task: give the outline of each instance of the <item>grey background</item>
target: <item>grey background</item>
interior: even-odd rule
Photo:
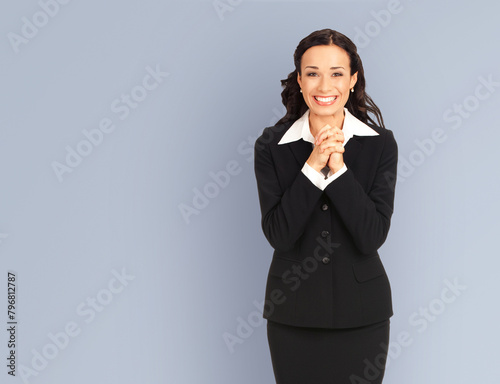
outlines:
[[[384,383],[496,383],[494,366],[498,361],[498,270],[500,266],[496,245],[499,188],[497,163],[499,87],[498,2],[442,1],[229,1],[113,1],[73,1],[54,7],[45,25],[15,49],[11,33],[21,35],[25,21],[44,23],[39,1],[5,2],[0,13],[1,90],[0,197],[1,308],[2,361],[7,360],[7,270],[17,273],[17,377],[10,377],[3,363],[0,382],[59,383],[274,383],[264,321],[258,322],[272,250],[262,234],[251,150],[256,137],[283,115],[280,80],[293,70],[292,53],[300,40],[314,30],[328,27],[341,31],[358,42],[366,73],[368,91],[382,111],[387,127],[393,131],[399,146],[400,170],[390,237],[380,250],[392,287],[395,314],[391,319],[391,342],[406,334],[412,339],[388,363]],[[52,162],[64,164],[68,146],[74,149],[86,138],[81,130],[95,130],[102,118],[109,118],[116,127],[75,167],[58,181]],[[63,332],[72,323],[81,331],[61,345],[42,368],[20,378],[21,365],[32,370],[35,353],[52,352],[50,335]],[[146,98],[125,118],[111,109],[113,101],[134,90]],[[195,194],[207,188],[213,193],[206,206],[186,220],[181,213],[182,204],[192,207]],[[149,67],[166,73],[156,89],[141,94],[139,88]],[[106,302],[89,322],[76,309],[94,296]],[[236,164],[236,170],[225,187],[214,188],[212,175]],[[112,271],[130,276],[120,291],[109,296],[109,282],[118,287]],[[442,292],[450,281],[462,287],[442,301]],[[494,81],[489,92],[483,86],[480,100],[474,95],[483,78]],[[439,128],[444,138],[430,150],[429,141]],[[239,336],[242,342],[229,348],[223,336]],[[453,109],[465,103],[467,108],[461,118]],[[244,335],[242,321],[254,323]],[[417,142],[427,142],[426,154]],[[363,40],[359,31],[372,34]]]

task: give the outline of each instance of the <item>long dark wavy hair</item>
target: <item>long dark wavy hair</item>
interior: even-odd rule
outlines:
[[[297,81],[297,74],[301,74],[301,59],[306,50],[314,46],[323,45],[335,45],[345,50],[349,57],[350,61],[350,72],[351,76],[358,71],[357,81],[354,87],[354,93],[350,92],[346,107],[352,115],[367,124],[372,124],[380,127],[385,128],[381,112],[371,98],[365,91],[365,80],[364,71],[361,59],[358,55],[356,45],[346,36],[341,33],[331,29],[322,29],[314,32],[300,41],[294,53],[294,60],[295,70],[288,75],[287,79],[281,80],[281,83],[284,88],[281,94],[283,103],[287,111],[284,117],[276,123],[279,124],[298,119],[306,112],[308,108],[300,91],[300,87]],[[376,118],[377,123],[367,114],[370,113]]]

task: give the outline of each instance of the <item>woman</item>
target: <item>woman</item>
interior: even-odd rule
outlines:
[[[263,316],[267,321],[267,334],[275,377],[278,384],[381,383],[384,376],[389,338],[390,318],[393,314],[390,284],[377,250],[386,240],[392,215],[397,167],[397,145],[392,132],[385,128],[380,110],[366,93],[363,66],[353,42],[341,33],[328,29],[312,32],[300,42],[294,54],[295,69],[283,83],[282,97],[287,113],[274,127],[267,127],[255,143],[255,169],[262,219],[262,229],[274,252],[268,275]]]

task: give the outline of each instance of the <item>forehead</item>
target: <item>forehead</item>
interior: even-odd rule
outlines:
[[[348,69],[350,65],[349,60],[349,56],[345,50],[335,45],[318,45],[310,48],[305,51],[302,57],[301,63],[301,67],[304,68],[307,66],[315,66],[321,69],[328,69],[331,67],[336,67],[341,66]]]

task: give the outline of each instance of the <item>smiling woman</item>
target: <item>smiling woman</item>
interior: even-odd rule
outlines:
[[[346,104],[349,97],[349,93],[353,88],[357,79],[357,72],[352,75],[349,72],[350,67],[348,54],[341,48],[334,45],[320,45],[312,47],[306,51],[302,57],[301,72],[297,74],[297,80],[303,94],[304,100],[310,111],[311,132],[315,137],[323,125],[330,124],[332,127],[341,125],[343,118],[343,106]],[[332,62],[336,65],[330,66]]]
[[[397,145],[392,132],[384,127],[381,112],[366,93],[362,62],[352,41],[341,33],[326,29],[314,32],[299,43],[294,55],[295,70],[283,81],[282,97],[287,113],[275,126],[266,128],[255,144],[254,153],[255,169],[262,219],[262,229],[274,252],[267,280],[263,317],[267,319],[267,334],[275,377],[278,384],[382,383],[389,340],[390,318],[393,314],[390,284],[378,250],[387,237],[393,211],[395,179],[386,179],[386,174],[397,175]],[[273,300],[277,291],[288,298],[278,303]]]

